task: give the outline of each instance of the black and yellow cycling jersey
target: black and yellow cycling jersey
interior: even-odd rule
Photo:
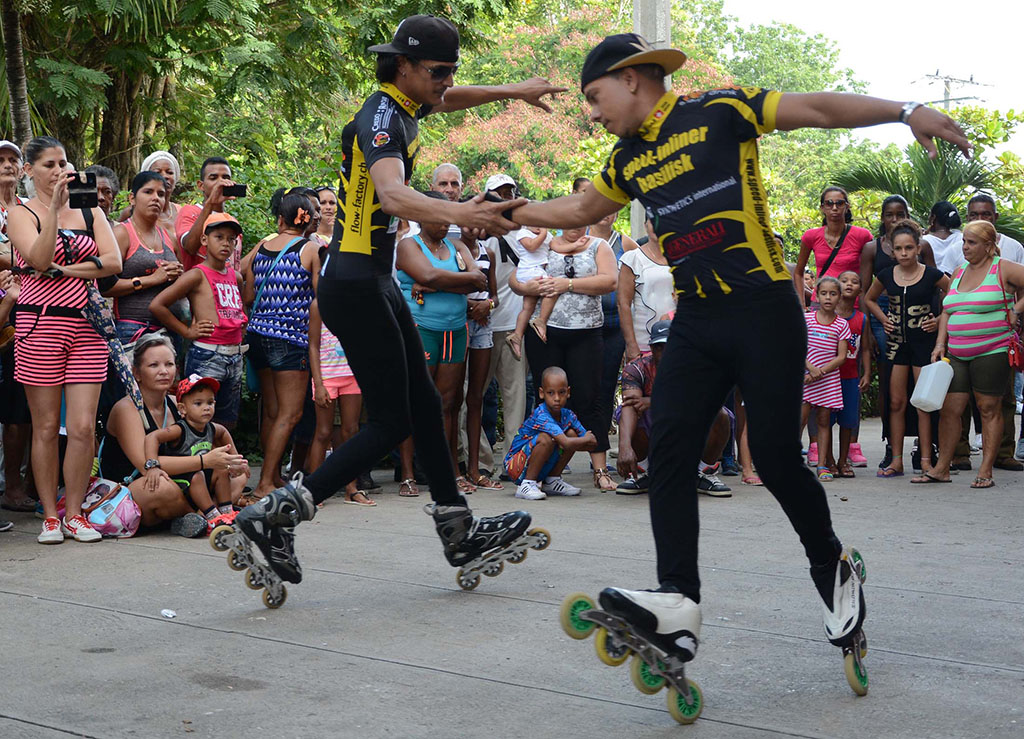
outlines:
[[[369,171],[377,161],[387,157],[399,158],[403,161],[407,185],[419,146],[418,120],[430,112],[430,106],[417,104],[391,84],[384,84],[381,89],[369,97],[342,129],[343,168],[338,193],[338,207],[334,231],[321,274],[333,279],[364,279],[388,275],[392,272],[398,219],[383,212]]]
[[[752,88],[729,88],[680,97],[670,91],[661,98],[634,137],[618,140],[594,186],[601,194],[624,205],[637,198],[645,208],[672,269],[676,290],[681,299],[726,295],[792,279],[770,225],[767,200],[759,166],[757,136],[773,130],[781,93]]]

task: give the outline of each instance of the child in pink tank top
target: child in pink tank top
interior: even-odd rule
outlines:
[[[197,375],[216,379],[220,385],[216,398],[215,420],[230,430],[237,422],[241,396],[243,338],[247,321],[240,290],[241,278],[229,263],[242,228],[229,213],[212,213],[204,225],[203,245],[206,252],[205,261],[183,274],[174,284],[157,295],[150,306],[150,311],[167,328],[192,341],[185,359],[185,376]],[[169,306],[182,297],[189,299],[193,322],[187,326],[170,313]]]

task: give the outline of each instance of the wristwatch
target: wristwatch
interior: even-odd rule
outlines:
[[[898,120],[901,123],[908,124],[909,117],[917,108],[922,106],[922,103],[918,102],[908,102],[903,105]]]
[[[147,459],[144,465],[144,470],[148,471],[152,469],[161,467],[160,461],[157,459]]]
[[[137,291],[142,289],[143,285],[140,278],[136,277],[131,280],[134,290]]]

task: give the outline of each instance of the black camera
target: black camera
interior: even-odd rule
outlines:
[[[247,184],[235,184],[233,185],[223,187],[222,193],[225,198],[229,197],[242,198],[247,197]]]
[[[98,207],[98,198],[96,174],[92,172],[72,172],[73,179],[68,182],[69,199],[68,204],[70,209],[90,209]]]

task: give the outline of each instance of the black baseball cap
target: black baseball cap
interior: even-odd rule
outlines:
[[[456,27],[446,19],[432,15],[414,15],[406,18],[399,24],[391,43],[371,46],[368,51],[387,54],[400,54],[409,57],[455,63],[459,61],[459,33]]]
[[[660,320],[652,326],[650,335],[649,344],[652,345],[660,343],[664,343],[668,341],[671,325],[671,321],[667,320]]]
[[[617,34],[607,37],[587,54],[581,74],[581,90],[597,79],[619,69],[644,64],[655,64],[661,66],[667,75],[680,68],[687,60],[686,54],[678,49],[656,49],[644,38],[637,34]]]

